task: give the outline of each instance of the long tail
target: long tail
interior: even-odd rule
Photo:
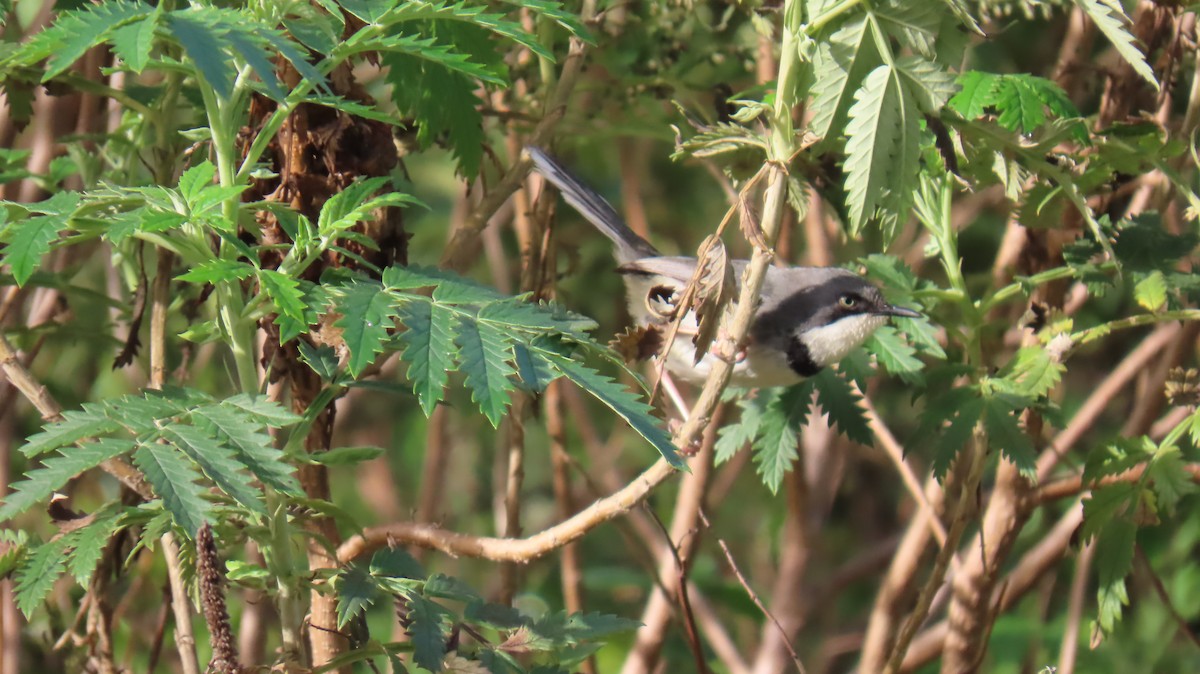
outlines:
[[[564,199],[616,245],[616,257],[621,264],[644,258],[658,256],[659,252],[647,241],[631,230],[621,217],[603,197],[584,184],[564,167],[539,148],[529,145],[526,150],[532,160],[536,170],[559,189]]]

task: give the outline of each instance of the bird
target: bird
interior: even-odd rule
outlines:
[[[744,388],[768,388],[794,385],[837,363],[865,341],[892,317],[921,318],[920,312],[888,303],[880,289],[862,276],[841,267],[794,266],[772,266],[767,269],[756,310],[745,341],[734,358],[730,383]],[[529,146],[525,150],[535,170],[558,189],[564,200],[613,242],[618,271],[624,277],[629,312],[637,326],[666,326],[673,318],[674,304],[697,269],[697,257],[663,256],[651,243],[634,232],[606,200],[539,147]],[[674,339],[665,358],[668,371],[686,381],[704,382],[720,354],[709,352],[697,360],[692,339]],[[695,333],[698,324],[691,310],[682,320],[680,334]],[[735,279],[740,279],[749,261],[737,260],[730,262]]]

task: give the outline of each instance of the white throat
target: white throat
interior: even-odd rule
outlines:
[[[874,314],[858,314],[852,316],[848,316],[824,326],[807,330],[801,336],[813,362],[819,366],[826,367],[838,362],[854,349],[860,345],[877,329],[887,321],[886,317]]]

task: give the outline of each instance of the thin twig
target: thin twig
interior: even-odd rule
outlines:
[[[688,596],[688,587],[687,569],[677,547],[671,537],[670,533],[652,508],[643,508],[651,520],[655,523],[663,537],[665,545],[675,563],[677,574],[676,592],[684,621],[685,631],[694,659],[697,673],[705,674],[709,671],[704,657],[703,648],[697,632],[695,619]]]
[[[1073,674],[1078,650],[1078,640],[1090,570],[1095,551],[1095,544],[1086,544],[1077,558],[1075,571],[1069,591],[1066,621],[1058,661],[1057,674]]]
[[[782,637],[782,642],[790,655],[797,670],[801,674],[806,674],[806,670],[798,655],[791,644],[783,627],[762,601],[758,595],[753,589],[737,564],[733,554],[724,540],[718,537],[717,542],[722,550],[732,571],[739,583],[750,598],[763,615],[773,623]],[[705,526],[711,528],[711,524],[702,510],[700,516]]]
[[[1137,545],[1135,549],[1136,553],[1135,559],[1150,582],[1156,593],[1176,624],[1178,631],[1188,638],[1196,647],[1200,649],[1200,638],[1191,627],[1188,620],[1179,613],[1161,579],[1150,563],[1141,545]]]

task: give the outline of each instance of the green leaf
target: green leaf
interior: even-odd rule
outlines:
[[[420,563],[401,547],[394,548],[382,548],[374,553],[370,562],[370,571],[372,575],[388,577],[414,579],[420,580],[428,576]]]
[[[406,594],[409,625],[409,632],[413,645],[413,659],[416,664],[432,672],[440,671],[446,648],[446,635],[442,623],[442,611],[438,605],[418,594]]]
[[[913,376],[924,368],[924,363],[914,356],[916,352],[893,326],[882,326],[865,343],[866,348],[875,355],[879,362],[888,372],[899,376],[907,381],[914,381]]]
[[[300,422],[302,417],[289,411],[278,403],[270,400],[264,396],[253,395],[242,393],[229,398],[221,402],[222,405],[232,407],[264,425],[274,428],[281,428]]]
[[[152,13],[144,18],[128,24],[114,31],[111,36],[112,47],[115,54],[124,62],[125,66],[135,73],[141,73],[148,64],[155,37],[155,31],[158,27],[159,13]]]
[[[26,472],[24,480],[14,484],[12,492],[6,496],[0,510],[0,521],[6,521],[47,498],[54,492],[62,488],[69,480],[109,459],[133,449],[133,442],[113,439],[102,439],[97,441],[84,443],[76,447],[67,447],[60,449],[61,455],[45,459],[42,467]]]
[[[461,359],[460,369],[465,375],[465,383],[472,391],[472,397],[493,426],[497,426],[510,402],[509,392],[515,387],[510,378],[516,372],[509,362],[513,357],[508,335],[490,324],[475,321],[465,317],[460,317],[455,342],[460,348]]]
[[[169,446],[155,442],[140,443],[134,454],[134,462],[143,472],[157,494],[162,498],[165,509],[170,512],[174,521],[191,536],[204,524],[210,521],[211,504],[202,497],[204,489],[195,483],[196,475],[190,463]]]
[[[281,101],[287,96],[281,85],[275,73],[275,66],[271,63],[269,54],[262,45],[264,41],[260,36],[255,35],[249,31],[231,30],[226,34],[225,38],[234,51],[242,57],[260,79],[265,87],[267,95],[274,100]]]
[[[937,115],[959,88],[954,75],[943,66],[933,61],[916,56],[906,56],[897,61],[896,68],[905,89],[920,111],[929,115]]]
[[[944,10],[935,2],[912,2],[908,0],[886,0],[870,4],[870,11],[885,31],[905,46],[927,58],[936,58],[935,45]]]
[[[1017,416],[1013,414],[1019,409],[1004,398],[988,396],[983,398],[984,402],[983,419],[989,434],[989,440],[992,447],[999,448],[1003,455],[1017,467],[1021,474],[1031,479],[1036,478],[1036,462],[1037,456],[1032,443],[1028,436],[1020,427]]]
[[[1051,359],[1045,348],[1039,345],[1020,348],[1007,370],[1005,377],[1012,385],[1015,392],[1030,398],[1039,398],[1049,393],[1059,382],[1066,369],[1064,365]]]
[[[1151,312],[1156,312],[1163,308],[1167,300],[1167,280],[1161,271],[1155,270],[1137,282],[1134,289],[1134,296],[1139,305]]]
[[[340,465],[351,465],[379,458],[385,451],[380,447],[356,446],[354,447],[340,447],[317,453],[311,453],[305,456],[306,460],[316,464],[331,466]]]
[[[322,208],[318,218],[318,231],[321,236],[328,237],[345,230],[363,221],[374,219],[373,211],[382,207],[412,204],[421,204],[419,200],[407,194],[391,191],[372,198],[372,195],[390,183],[390,177],[377,177],[355,181],[326,201]]]
[[[62,413],[63,420],[49,425],[41,432],[29,437],[25,445],[21,446],[21,452],[27,457],[32,458],[49,451],[75,443],[81,440],[114,432],[120,429],[120,425],[103,414],[104,410],[93,404],[84,404],[81,411],[68,410]]]
[[[668,463],[679,470],[687,470],[686,464],[671,441],[671,436],[650,413],[652,408],[638,397],[608,377],[601,374],[572,359],[550,351],[542,350],[542,354],[565,376],[618,414],[637,432],[654,446]]]
[[[67,542],[66,538],[60,538],[43,545],[28,553],[25,557],[15,576],[15,592],[17,606],[26,617],[30,618],[65,570]]]
[[[103,557],[109,540],[122,525],[123,509],[118,507],[107,507],[94,513],[93,518],[88,524],[67,534],[66,538],[69,547],[73,548],[73,552],[67,556],[67,570],[81,587],[87,588],[98,564]]]
[[[376,283],[356,281],[337,289],[335,308],[342,316],[335,322],[335,326],[343,329],[343,338],[350,354],[348,368],[351,376],[357,376],[375,360],[377,354],[383,350],[383,344],[388,336],[388,329],[392,327],[397,314],[391,295]]]
[[[509,328],[538,333],[555,332],[581,339],[587,339],[584,331],[596,328],[596,323],[590,319],[566,311],[555,305],[547,305],[531,303],[518,298],[508,298],[490,303],[482,307],[477,320],[494,324],[498,327]]]
[[[427,417],[442,399],[448,380],[448,372],[455,367],[458,351],[451,334],[454,318],[454,313],[443,305],[425,302],[412,302],[405,305],[399,313],[401,323],[406,329],[398,338],[405,346],[401,356],[409,364],[407,375]]]
[[[1111,632],[1116,622],[1121,617],[1122,607],[1129,603],[1124,580],[1132,569],[1136,542],[1137,525],[1123,518],[1113,520],[1106,525],[1097,538],[1094,558],[1097,570],[1099,614],[1099,619],[1102,629],[1106,632]]]
[[[1126,27],[1130,22],[1123,9],[1117,0],[1075,0],[1075,2],[1088,16],[1139,76],[1143,78],[1157,90],[1159,85],[1143,53],[1135,43],[1135,38]]]
[[[280,327],[280,344],[284,344],[306,331],[308,324],[306,313],[307,306],[304,301],[304,294],[300,289],[300,281],[277,271],[269,269],[259,269],[257,273],[261,288],[272,301],[278,313],[274,322]]]
[[[352,564],[337,576],[334,586],[337,593],[338,602],[337,615],[339,629],[344,627],[371,606],[382,594],[375,579],[363,569],[361,565]]]
[[[176,277],[176,280],[199,284],[217,284],[243,280],[255,274],[255,268],[243,262],[219,258],[215,258],[200,263],[186,272]]]
[[[994,104],[995,100],[993,92],[999,77],[992,73],[970,70],[960,74],[957,81],[960,89],[948,102],[949,107],[967,119],[971,120],[981,118],[988,107]]]
[[[524,390],[530,393],[541,393],[559,374],[547,360],[537,351],[521,343],[517,342],[512,345],[514,356],[514,361],[520,378],[518,385]]]
[[[114,30],[125,24],[147,15],[153,9],[147,5],[117,0],[113,0],[62,14],[51,27],[38,33],[17,55],[23,62],[32,63],[50,57],[41,81],[46,82],[64,72],[90,49],[103,43]]]
[[[767,397],[760,423],[761,432],[753,443],[754,461],[757,465],[757,471],[772,494],[777,494],[783,478],[799,457],[797,447],[799,430],[808,420],[813,388],[812,383],[806,382]]]
[[[223,492],[250,510],[263,515],[267,514],[260,492],[252,486],[249,477],[242,472],[244,466],[235,459],[234,452],[215,437],[207,434],[197,427],[179,424],[163,430],[163,437],[198,465],[206,476]]]
[[[271,437],[261,432],[262,423],[250,419],[236,407],[226,404],[227,400],[219,404],[200,407],[193,412],[194,418],[208,422],[213,435],[225,446],[231,449],[237,462],[244,466],[263,483],[282,492],[293,494],[303,493],[293,472],[293,468],[286,460],[285,453],[274,447]]]
[[[235,68],[225,48],[228,28],[203,20],[209,18],[199,10],[183,10],[170,13],[166,19],[166,25],[171,34],[182,46],[190,59],[194,62],[199,73],[219,97],[226,100],[232,95],[235,72]]]
[[[743,398],[737,402],[741,412],[738,422],[722,424],[718,431],[718,438],[715,445],[714,462],[719,465],[727,461],[749,444],[759,435],[767,405],[778,395],[777,389],[762,389],[752,398]]]
[[[874,216],[877,208],[888,203],[888,198],[910,198],[918,167],[919,115],[911,97],[906,92],[895,69],[883,64],[871,72],[855,95],[855,101],[849,111],[849,122],[846,129],[847,137],[845,167],[848,186],[847,199],[852,234],[857,234],[866,222]]]
[[[828,42],[819,43],[814,60],[813,100],[811,105],[813,117],[811,130],[819,136],[826,137],[838,135],[845,126],[847,112],[862,81],[870,72],[882,63],[882,58],[876,45],[874,33],[868,29],[866,16],[858,16],[848,20],[830,36]]]
[[[1157,498],[1157,506],[1170,515],[1174,514],[1177,505],[1181,499],[1198,491],[1197,485],[1192,480],[1187,468],[1187,463],[1178,447],[1163,447],[1156,452],[1153,459],[1148,465],[1146,475]]]
[[[944,477],[957,456],[966,446],[971,437],[975,425],[981,417],[983,410],[983,401],[973,388],[952,388],[942,394],[930,399],[922,416],[916,437],[937,437],[932,465],[933,474],[940,480]]]
[[[811,379],[816,387],[818,403],[823,411],[844,436],[854,441],[870,447],[874,441],[874,436],[869,427],[865,412],[860,405],[861,397],[853,388],[845,376],[826,368]]]
[[[68,227],[67,216],[48,215],[31,217],[9,223],[0,238],[6,244],[0,264],[8,265],[18,286],[23,286],[38,267],[44,255],[49,252],[51,245],[58,237],[60,232]]]
[[[459,172],[470,179],[477,175],[481,164],[484,135],[477,91],[477,79],[493,83],[502,81],[491,69],[475,64],[458,53],[437,47],[432,42],[413,38],[405,38],[384,48],[382,60],[387,67],[387,79],[392,86],[393,100],[400,114],[410,116],[415,120],[418,144],[425,149],[437,142],[446,142],[457,161]]]

